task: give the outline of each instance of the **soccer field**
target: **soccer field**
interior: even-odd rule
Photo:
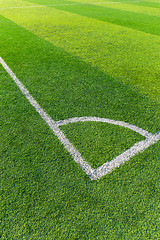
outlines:
[[[1,127],[0,168],[1,172],[0,205],[1,218],[0,233],[0,238],[6,240],[45,240],[60,239],[101,240],[160,239],[160,86],[160,0],[128,1],[76,0],[72,1],[60,0],[0,0],[0,97]]]

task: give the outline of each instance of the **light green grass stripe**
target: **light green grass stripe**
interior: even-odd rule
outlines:
[[[0,13],[37,35],[63,49],[79,57],[85,61],[97,67],[103,71],[138,89],[142,92],[148,94],[159,101],[160,93],[159,71],[160,67],[159,57],[160,55],[160,38],[155,36],[111,24],[81,16],[50,8],[42,7],[44,8],[30,9],[19,9],[3,11]]]
[[[36,5],[36,4],[28,2],[29,1],[15,0],[6,0],[8,1],[4,0],[0,0],[0,8],[14,7],[18,7],[31,6]]]
[[[111,2],[106,2],[106,3],[99,0],[99,4],[97,0],[96,6],[97,5],[105,7],[109,7],[110,8],[123,10],[132,12],[145,14],[149,15],[156,16],[160,17],[160,9],[158,8],[153,8],[149,6],[147,8],[147,2],[145,7],[145,3],[144,6],[142,6],[138,3],[140,2],[133,1],[127,2],[126,0],[126,4],[124,0],[124,2],[114,2],[114,4],[111,0]],[[82,1],[76,0],[73,2],[80,3],[84,3],[84,2],[93,4],[95,2],[92,0],[87,1],[89,0]],[[136,4],[137,2],[137,6]]]

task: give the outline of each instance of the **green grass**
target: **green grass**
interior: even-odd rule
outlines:
[[[77,7],[76,5],[53,6],[53,9],[54,8],[77,14],[88,17],[103,21],[104,22],[109,22],[118,25],[123,26],[141,31],[159,36],[160,34],[159,23],[160,25],[160,19],[155,16],[150,16],[145,14],[135,13],[118,9],[119,10],[106,7],[91,5],[86,5],[88,6],[82,4]],[[38,4],[47,4],[45,5],[53,4],[53,0],[29,0],[29,2],[32,2]],[[69,3],[66,1],[62,1],[62,3]],[[70,1],[69,1],[71,3],[75,3]],[[160,8],[160,3],[159,6]]]
[[[91,181],[88,177],[73,160],[63,146],[29,103],[4,69],[0,65],[1,125],[1,184],[0,195],[1,239],[45,239],[99,239],[136,239],[159,239],[160,235],[159,207],[160,190],[159,184],[160,174],[159,153],[160,142],[158,142],[111,173],[96,181]],[[26,87],[37,101],[54,120],[58,120],[81,116],[95,116],[124,121],[140,127],[152,133],[159,131],[160,114],[159,71],[159,37],[108,23],[77,15],[71,14],[66,6],[65,12],[51,8],[30,9],[0,10],[0,43],[0,55]],[[68,125],[61,127],[70,140],[93,167],[97,167],[143,138],[130,130],[108,124],[87,122]],[[106,55],[97,55],[100,47],[105,46],[106,40],[104,32],[112,30],[108,38],[108,43],[100,52],[112,51],[110,65],[106,65]],[[113,62],[117,61],[118,67],[123,64],[126,56],[125,66],[116,73]],[[127,47],[129,39],[136,42],[137,47],[131,48]],[[15,1],[16,4],[28,5],[27,2]],[[96,39],[92,29],[99,29]],[[87,38],[91,48],[82,48],[87,42]],[[102,43],[104,39],[104,45],[99,45],[101,36]],[[120,52],[119,48],[120,44],[124,44]],[[96,6],[97,11],[101,14],[101,10]],[[75,26],[75,19],[80,22]],[[148,2],[148,6],[155,2]],[[149,32],[152,23],[148,26]],[[79,9],[74,6],[74,11]],[[10,4],[14,6],[14,0]],[[112,53],[117,49],[116,54]],[[128,39],[126,43],[122,42]]]
[[[107,161],[111,161],[114,158],[119,155],[132,146],[138,141],[142,140],[145,138],[129,129],[124,129],[124,127],[121,127],[104,123],[99,123],[95,122],[91,123],[87,122],[85,123],[80,123],[67,125],[62,127],[63,131],[70,140],[71,138],[74,145],[80,152],[83,158],[87,160],[93,168],[97,168],[103,164]]]
[[[58,10],[50,7],[41,7],[43,8],[15,9],[1,10],[4,16],[8,18],[37,35],[53,44],[78,57],[91,65],[96,67],[107,74],[129,85],[133,88],[135,88],[142,93],[148,95],[156,100],[160,101],[160,80],[159,76],[160,62],[159,63],[160,50],[159,46],[160,42],[159,37],[140,31],[136,31],[125,26],[119,26],[114,24],[83,16],[65,11]],[[153,21],[149,21],[145,26],[151,26]]]

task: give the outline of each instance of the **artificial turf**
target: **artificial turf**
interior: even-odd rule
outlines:
[[[132,88],[136,88],[144,94],[149,94],[150,98],[158,99],[159,102],[160,91],[159,68],[160,68],[159,55],[160,55],[159,38],[155,35],[144,32],[142,28],[140,32],[127,27],[127,23],[123,26],[118,25],[79,15],[71,13],[64,9],[72,7],[79,9],[80,7],[70,5],[68,6],[58,6],[63,7],[63,11],[50,7],[13,9],[1,10],[3,15],[37,35],[55,45],[74,55],[78,56],[86,62],[115,78],[127,84],[131,85]],[[153,28],[154,21],[149,21],[144,24],[149,28]],[[159,31],[160,18],[155,16],[157,22],[156,27]],[[121,18],[125,20],[125,16]],[[42,4],[44,2],[38,2]]]
[[[1,150],[1,239],[129,239],[156,239],[160,238],[159,203],[160,193],[159,189],[160,169],[159,159],[160,155],[159,151],[160,143],[158,142],[111,173],[96,181],[91,181],[88,177],[73,160],[62,145],[28,102],[4,69],[0,65],[1,83],[0,89],[2,98],[1,105],[1,137],[2,141]],[[81,116],[95,116],[124,121],[140,127],[152,133],[159,131],[160,114],[159,69],[158,57],[159,53],[159,37],[123,28],[108,24],[105,28],[115,32],[109,36],[112,45],[119,43],[107,50],[113,52],[107,59],[111,57],[111,64],[108,71],[105,62],[105,53],[96,62],[96,55],[100,47],[96,42],[104,35],[103,23],[66,12],[69,7],[62,11],[47,7],[40,9],[30,9],[0,10],[0,28],[1,56],[37,101],[54,120],[58,120]],[[113,157],[143,137],[122,128],[100,123],[77,123],[64,126],[62,128],[71,141],[77,146],[91,164],[96,167]],[[124,42],[125,49],[117,49],[129,33],[128,41],[135,35],[137,48],[127,48],[128,42]],[[114,60],[118,59],[124,64],[124,54],[128,57],[125,62],[125,68],[121,68],[117,74],[112,68]],[[91,34],[90,27],[94,22],[93,29],[101,26],[98,40],[94,39],[95,34]],[[82,38],[84,47],[88,41],[92,47],[80,49]],[[73,19],[82,19],[82,24],[74,25]],[[97,46],[95,55],[89,55],[89,50],[93,48]],[[16,1],[16,4],[28,5],[24,1]],[[137,51],[137,55],[132,55],[132,50]],[[46,0],[37,3],[48,4]],[[40,12],[44,13],[39,20]],[[87,22],[87,27],[81,28]],[[72,38],[77,32],[77,38]],[[152,60],[148,63],[149,55]],[[110,46],[109,41],[105,49]],[[52,14],[55,14],[54,20]],[[147,80],[143,79],[148,76]],[[123,34],[119,33],[123,30]],[[153,76],[157,76],[156,80]]]

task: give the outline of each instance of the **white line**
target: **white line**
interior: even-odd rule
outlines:
[[[145,130],[143,130],[143,129],[136,126],[122,121],[118,121],[105,118],[95,117],[75,117],[77,118],[73,118],[57,121],[58,126],[67,125],[65,124],[80,122],[91,121],[98,122],[102,122],[111,124],[126,127],[124,128],[128,128],[138,133],[147,138],[149,138],[153,136],[152,134]]]
[[[106,4],[122,3],[139,2],[141,1],[127,1],[123,2],[124,1],[120,2],[101,2],[85,3],[74,3],[62,4],[46,5],[36,5],[24,6],[10,7],[6,7],[0,8],[1,9],[14,9],[23,8],[21,9],[26,8],[34,8],[47,7],[51,7],[62,6],[66,6],[79,5],[77,6],[82,5],[96,5],[101,4],[99,5],[103,4],[101,5]]]
[[[132,157],[148,148],[151,145],[160,140],[160,132],[156,133],[157,134],[152,134],[145,130],[134,125],[121,121],[117,121],[105,118],[95,117],[75,117],[77,118],[73,118],[57,121],[58,126],[60,126],[72,123],[81,122],[91,121],[96,122],[102,122],[116,125],[125,127],[130,129],[140,134],[145,137],[146,137],[146,139],[137,143],[135,143],[132,147],[110,161],[105,163],[101,166],[94,170],[94,174],[91,178],[91,180],[95,180],[102,177],[103,176],[112,171],[119,166],[130,159]]]
[[[122,164],[127,161],[132,157],[148,148],[151,145],[155,143],[160,140],[160,132],[157,133],[151,137],[145,140],[139,142],[135,144],[129,149],[112,160],[112,161],[104,163],[104,164],[96,169],[95,174],[95,179],[100,178],[108,173],[112,171],[116,168],[120,166]]]
[[[81,155],[74,147],[66,137],[62,131],[62,130],[59,129],[58,126],[54,120],[49,116],[47,114],[40,106],[36,101],[31,95],[29,92],[19,80],[12,71],[7,65],[1,57],[0,58],[0,62],[4,68],[8,73],[14,81],[21,91],[26,97],[30,103],[35,109],[42,118],[48,125],[54,133],[58,138],[59,140],[64,146],[73,158],[75,162],[79,164],[80,166],[86,173],[89,177],[93,175],[93,173],[94,169],[85,161],[84,160]]]
[[[151,145],[155,143],[160,140],[160,132],[155,133],[157,134],[152,134],[134,125],[126,123],[121,121],[117,121],[109,119],[96,117],[81,117],[73,118],[55,122],[40,106],[32,96],[7,65],[0,56],[0,62],[4,68],[8,73],[22,92],[26,97],[30,103],[35,109],[42,118],[48,125],[56,136],[57,136],[59,140],[64,146],[70,154],[76,163],[78,163],[83,170],[84,170],[91,180],[95,180],[103,176],[112,171],[128,160],[132,157],[148,148]],[[104,122],[125,127],[130,129],[146,137],[146,139],[135,144],[129,149],[124,152],[109,162],[104,163],[104,164],[96,169],[94,169],[83,159],[81,155],[70,142],[59,128],[60,126],[71,123],[80,122],[84,122],[87,121]]]

